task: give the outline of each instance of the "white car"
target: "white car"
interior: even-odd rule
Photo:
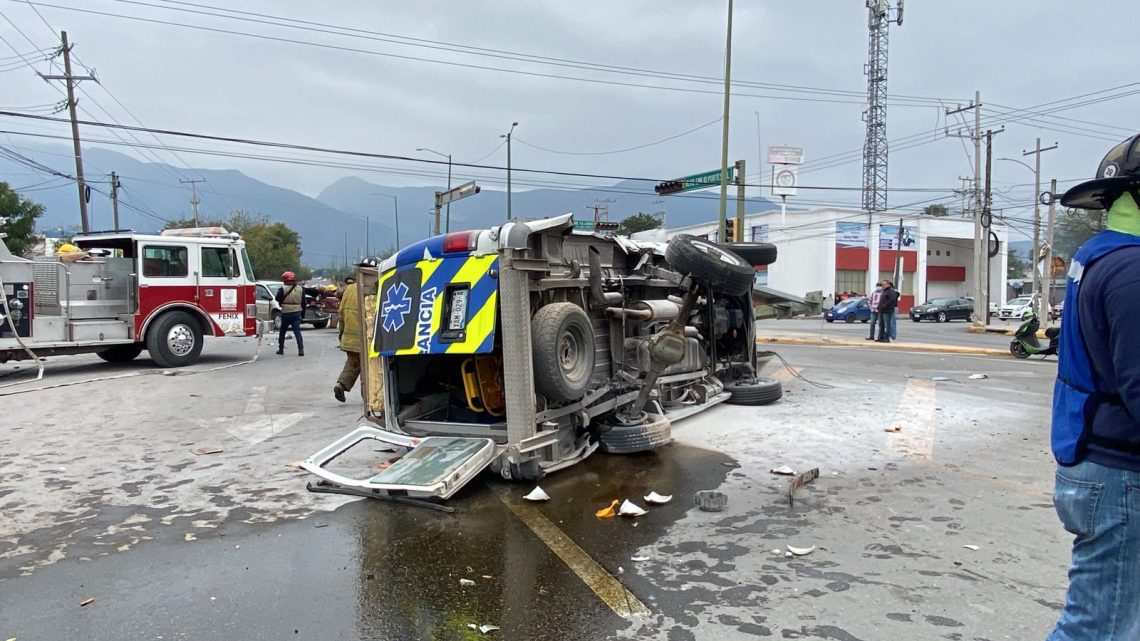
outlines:
[[[1005,305],[1001,307],[998,315],[1001,320],[1021,320],[1034,311],[1032,305],[1032,297],[1025,296],[1010,300]]]

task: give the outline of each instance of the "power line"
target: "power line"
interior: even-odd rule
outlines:
[[[516,136],[515,140],[523,145],[551,153],[562,155],[581,156],[594,156],[616,154],[647,148],[680,138],[721,122],[723,118],[718,118],[714,120],[698,126],[684,132],[651,142],[615,150],[592,152],[576,152],[556,150],[530,143]]]

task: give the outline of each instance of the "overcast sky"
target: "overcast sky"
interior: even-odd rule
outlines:
[[[80,62],[97,70],[102,86],[85,82],[80,104],[97,120],[115,120],[158,128],[402,155],[427,146],[463,161],[503,166],[507,157],[500,138],[516,120],[513,166],[662,179],[716,168],[720,162],[720,123],[658,145],[621,153],[567,156],[534,147],[581,154],[625,149],[667,138],[717,120],[721,116],[727,2],[664,0],[594,2],[453,0],[301,2],[292,0],[212,2],[262,16],[255,20],[286,18],[360,30],[363,38],[296,29],[196,14],[212,0],[33,0],[43,20],[22,0],[0,0],[0,25],[0,36],[22,53],[57,45],[58,30],[67,30]],[[961,116],[947,117],[932,97],[954,108],[982,90],[984,128],[1006,128],[995,140],[994,157],[1020,156],[1038,137],[1061,148],[1042,155],[1043,177],[1073,181],[1091,175],[1106,149],[1135,131],[1140,94],[1107,99],[1140,88],[1130,55],[1140,5],[1132,0],[1075,3],[1056,0],[909,0],[902,25],[890,27],[889,93],[899,97],[888,109],[888,138],[894,141],[888,174],[892,207],[948,196],[946,192],[903,191],[918,188],[954,189],[973,168],[963,140],[942,137],[943,128],[961,129]],[[777,87],[735,86],[731,112],[730,159],[744,158],[755,173],[761,144],[804,146],[807,160],[799,184],[850,190],[801,190],[795,204],[858,206],[868,31],[863,0],[736,0],[732,79]],[[381,173],[182,153],[178,160],[162,150],[157,156],[173,164],[232,169],[312,195],[348,173],[389,185],[438,185],[437,169],[414,164],[319,156],[335,162],[365,163]],[[1,108],[48,105],[61,97],[0,43]],[[995,162],[996,208],[1032,203],[1032,172],[1010,162]],[[340,50],[78,12],[60,6],[329,45]],[[310,159],[313,155],[164,137],[169,145]],[[67,125],[0,118],[4,130],[69,135]],[[603,180],[516,175],[516,185],[607,184]],[[1084,101],[1093,103],[1038,116],[1007,113],[1013,108],[1053,109]],[[563,65],[610,65],[621,74],[540,63],[536,57],[560,59]],[[453,45],[498,50],[497,57],[429,48]],[[697,76],[689,81],[648,77],[629,69]],[[84,138],[109,139],[109,133],[87,126]],[[1067,99],[1128,84],[1134,86],[1073,101]],[[27,137],[11,136],[0,145],[27,145]],[[457,178],[489,173],[457,169]],[[788,91],[790,85],[834,93]],[[470,68],[465,64],[541,75]],[[48,62],[33,67],[48,73]]]

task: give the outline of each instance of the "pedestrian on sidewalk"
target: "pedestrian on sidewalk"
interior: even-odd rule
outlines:
[[[882,289],[879,304],[879,322],[880,330],[877,342],[887,343],[893,340],[897,318],[895,314],[900,295],[889,279],[884,279],[881,283]]]
[[[363,348],[363,337],[356,279],[350,276],[345,280],[347,284],[342,295],[339,310],[339,338],[340,348],[345,354],[345,363],[333,388],[334,396],[339,402],[346,402],[346,392],[351,391],[361,374],[360,355]],[[379,262],[374,258],[370,257],[362,260],[357,267],[378,268]]]
[[[295,338],[299,356],[304,356],[304,345],[301,330],[301,321],[303,312],[304,294],[303,286],[296,282],[295,272],[287,271],[282,274],[283,286],[278,290],[275,297],[281,308],[281,321],[278,339],[278,349],[276,354],[283,355],[286,334],[291,328]]]
[[[875,340],[876,328],[880,322],[880,317],[879,306],[882,296],[882,288],[881,284],[876,284],[875,288],[870,296],[869,305],[871,312],[869,335],[865,340]]]
[[[1057,463],[1053,503],[1064,528],[1075,536],[1065,604],[1049,641],[1096,641],[1140,639],[1140,336],[1135,323],[1140,314],[1140,138],[1138,134],[1112,149],[1098,167],[1097,178],[1071,188],[1061,197],[1062,206],[1090,210],[1107,210],[1106,227],[1077,250],[1072,260],[1062,317],[1057,380],[1054,389],[1051,447]]]

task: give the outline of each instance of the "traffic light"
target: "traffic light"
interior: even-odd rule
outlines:
[[[684,181],[680,179],[664,181],[655,186],[654,190],[659,195],[664,195],[682,192],[685,190]]]
[[[735,242],[736,238],[735,229],[735,218],[727,218],[725,222],[725,242]]]

